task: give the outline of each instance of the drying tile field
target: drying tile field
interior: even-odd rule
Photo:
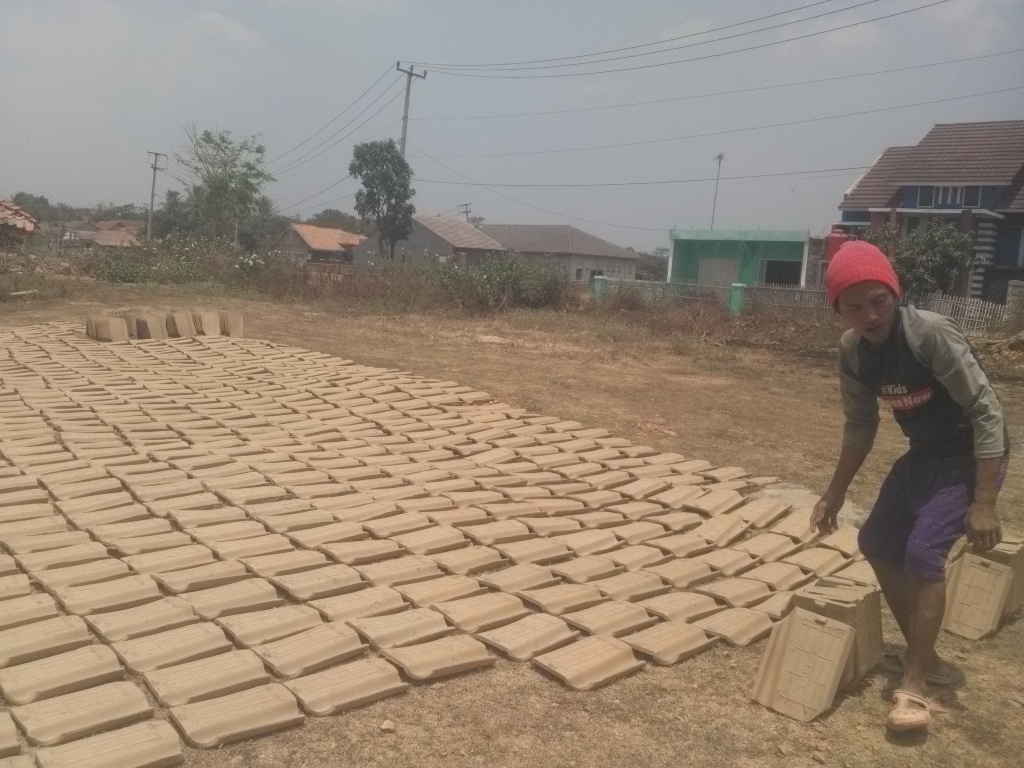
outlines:
[[[856,583],[872,582],[851,528],[816,542],[807,527],[808,501],[793,506],[759,490],[774,479],[631,443],[601,430],[517,409],[470,388],[258,340],[215,337],[105,344],[86,339],[77,324],[55,323],[0,332],[0,726],[0,766],[144,768],[179,763],[183,747],[208,748],[273,732],[403,693],[412,685],[489,666],[501,655],[584,692],[656,664],[679,664],[721,642],[742,646],[758,641],[789,611],[792,592],[818,576],[838,574]]]

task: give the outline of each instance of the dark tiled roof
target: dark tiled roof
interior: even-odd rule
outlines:
[[[455,248],[475,249],[493,251],[502,251],[506,249],[499,243],[480,230],[463,221],[456,219],[436,216],[414,215],[414,220],[448,242]]]
[[[1024,165],[1024,120],[990,122],[937,124],[907,155],[898,171],[899,181],[904,184],[928,183],[941,184],[978,184],[1009,185]]]
[[[914,147],[890,147],[879,157],[868,171],[856,182],[839,207],[842,210],[866,210],[870,208],[885,208],[897,205],[900,186],[896,179],[896,173],[907,156],[913,151]]]
[[[569,254],[634,259],[640,258],[637,254],[569,225],[516,225],[494,224],[481,227],[482,231],[510,250],[522,253],[559,254]]]

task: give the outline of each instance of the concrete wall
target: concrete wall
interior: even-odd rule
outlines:
[[[453,257],[453,249],[448,242],[414,220],[410,237],[396,245],[394,263],[401,263],[442,258],[449,259]],[[353,264],[363,267],[388,263],[388,256],[381,257],[378,253],[379,243],[376,235],[372,235],[354,250]]]
[[[589,282],[592,278],[600,274],[610,278],[631,280],[635,279],[636,260],[632,259],[559,253],[553,254],[529,253],[519,254],[527,259],[549,263],[561,268],[571,281]]]
[[[309,258],[310,252],[305,243],[293,229],[289,229],[279,240],[275,249],[282,253],[286,254],[298,261],[304,261]]]

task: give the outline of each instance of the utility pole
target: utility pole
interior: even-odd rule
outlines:
[[[162,153],[150,151],[146,153],[153,156],[153,163],[151,167],[153,171],[151,190],[151,195],[148,214],[146,234],[147,241],[151,240],[152,232],[152,226],[155,195],[155,188],[157,172],[159,169],[159,158],[168,156]]]
[[[717,203],[717,199],[721,168],[722,161],[724,160],[724,153],[719,152],[713,159],[718,163],[712,212],[710,229],[713,230],[714,224],[715,214]]]
[[[464,213],[467,224],[470,223],[471,203],[465,203],[458,206]]]
[[[404,111],[402,125],[402,131],[400,147],[402,157],[405,157],[406,142],[409,113],[411,86],[414,77],[426,80],[427,72],[415,73],[412,64],[408,70],[401,68],[400,62],[396,62],[396,70],[407,75]]]

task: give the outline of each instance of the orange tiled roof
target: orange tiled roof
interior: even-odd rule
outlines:
[[[311,250],[318,251],[341,252],[357,246],[363,241],[364,237],[340,229],[324,228],[308,224],[292,224],[293,229]]]
[[[4,199],[0,198],[0,225],[5,226],[9,226],[29,232],[35,231],[38,227],[38,223],[36,219],[23,209]]]

